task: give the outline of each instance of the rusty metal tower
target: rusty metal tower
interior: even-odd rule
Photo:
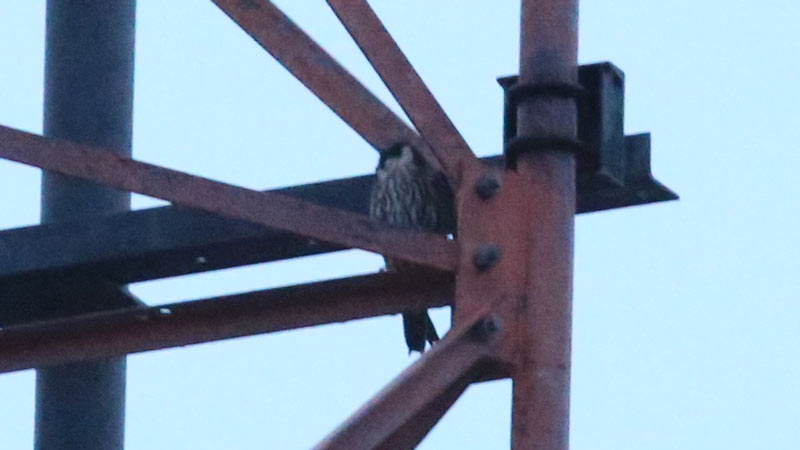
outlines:
[[[413,123],[412,130],[268,0],[211,0],[378,151],[404,140],[421,149],[428,162],[446,173],[456,191],[458,215],[457,241],[424,232],[394,229],[366,218],[371,176],[257,192],[130,159],[134,1],[49,0],[48,7],[44,137],[0,126],[0,157],[44,169],[42,225],[0,231],[0,373],[37,367],[37,449],[122,449],[124,406],[125,354],[401,312],[412,307],[453,306],[452,328],[443,339],[320,443],[316,449],[413,449],[471,383],[498,378],[513,379],[513,449],[566,450],[568,442],[574,214],[678,198],[650,176],[650,135],[623,135],[624,75],[610,63],[577,67],[578,0],[522,0],[520,76],[500,78],[505,94],[505,138],[503,156],[477,159],[365,0],[326,0]],[[132,282],[347,249],[359,248],[430,267],[424,274],[382,273],[155,307],[145,306],[123,289]],[[171,201],[173,206],[130,212],[127,191]]]

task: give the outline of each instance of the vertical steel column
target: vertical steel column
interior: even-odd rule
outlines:
[[[131,155],[135,7],[135,0],[47,0],[46,38],[44,135],[104,147],[124,155]],[[95,362],[46,368],[37,371],[35,447],[40,450],[106,450],[123,448],[126,359],[122,357]],[[42,184],[42,222],[77,220],[90,215],[130,209],[130,195],[73,178],[45,172]],[[76,302],[75,293],[63,292],[63,302]],[[94,309],[92,299],[81,299],[82,308]]]
[[[576,138],[577,116],[575,98],[545,93],[520,100],[517,123],[518,135],[544,146],[521,154],[517,164],[517,170],[531,197],[527,207],[530,234],[525,297],[520,309],[521,322],[516,363],[513,375],[513,418],[512,447],[516,449],[565,450],[568,446],[574,218],[575,208],[575,160],[564,144]],[[520,84],[561,84],[577,82],[578,0],[522,0],[522,11],[520,70]]]

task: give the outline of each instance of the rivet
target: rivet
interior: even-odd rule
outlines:
[[[489,342],[502,328],[502,324],[499,318],[495,317],[494,315],[490,315],[474,325],[472,331],[477,339],[483,342]]]
[[[501,186],[501,181],[494,173],[488,173],[481,176],[478,180],[475,186],[475,191],[482,200],[489,200],[494,196]]]
[[[501,250],[498,245],[490,243],[479,244],[473,256],[473,262],[476,268],[480,271],[485,271],[495,266],[499,262],[501,255]]]

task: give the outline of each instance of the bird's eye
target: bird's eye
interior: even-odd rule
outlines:
[[[401,156],[403,149],[406,145],[399,144],[395,144],[382,152],[381,157],[385,159]]]

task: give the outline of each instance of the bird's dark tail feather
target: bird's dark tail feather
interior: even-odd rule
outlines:
[[[427,311],[403,312],[403,320],[405,339],[409,349],[409,353],[416,351],[422,353],[425,349],[426,341],[432,345],[439,340],[439,336]]]

